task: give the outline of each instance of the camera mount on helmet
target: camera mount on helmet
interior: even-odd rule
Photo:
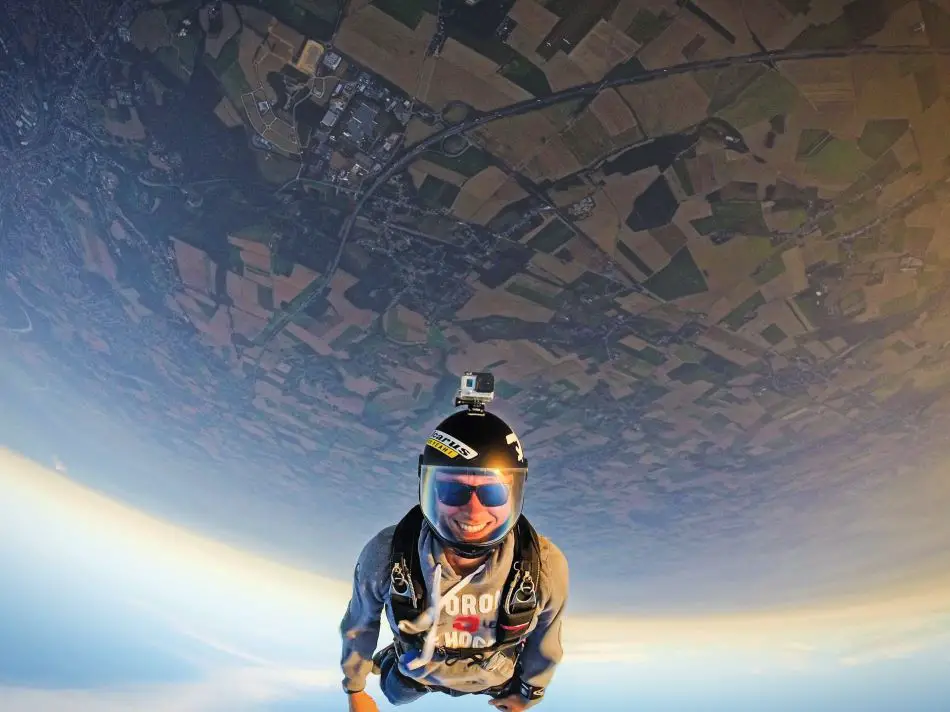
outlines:
[[[467,371],[460,377],[460,385],[455,397],[454,406],[466,405],[470,413],[477,414],[484,414],[486,404],[492,401],[494,397],[494,375],[490,372],[475,372]]]

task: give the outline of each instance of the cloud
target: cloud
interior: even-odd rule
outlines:
[[[248,666],[215,671],[198,682],[89,689],[37,689],[0,685],[0,708],[7,712],[127,712],[132,709],[141,712],[237,712],[261,708],[261,704],[296,699],[308,694],[338,689],[340,678],[339,669],[275,668]]]
[[[853,648],[839,658],[839,663],[844,666],[851,667],[892,660],[905,659],[925,653],[933,652],[944,646],[950,646],[950,621],[944,619],[940,621],[921,621],[917,625],[891,631],[886,635],[875,636],[855,644]]]

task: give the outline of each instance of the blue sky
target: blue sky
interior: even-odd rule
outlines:
[[[339,642],[336,627],[349,593],[347,581],[328,578],[217,542],[111,499],[4,450],[0,455],[0,481],[7,496],[0,505],[0,563],[7,574],[0,595],[0,706],[6,712],[103,712],[122,709],[195,711],[344,709],[339,686]],[[731,712],[770,710],[946,712],[950,689],[944,673],[950,666],[950,585],[935,580],[932,585],[811,609],[684,618],[572,617],[565,628],[566,657],[540,710],[563,712],[600,707],[678,712],[700,710]],[[451,699],[435,694],[412,705],[417,710],[490,710],[484,697]],[[389,709],[373,678],[369,687],[383,710]]]

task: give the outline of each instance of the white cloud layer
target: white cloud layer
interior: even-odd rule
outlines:
[[[236,667],[215,671],[202,680],[190,683],[148,685],[91,689],[42,689],[0,686],[0,708],[5,712],[148,712],[242,712],[246,710],[258,710],[268,703],[298,699],[311,693],[339,689],[340,672],[336,669],[308,669],[249,667]]]

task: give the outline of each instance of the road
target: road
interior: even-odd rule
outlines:
[[[448,137],[464,133],[495,121],[522,115],[576,99],[589,97],[611,88],[648,83],[663,78],[700,71],[725,68],[747,64],[774,64],[780,62],[818,60],[863,55],[919,56],[938,54],[950,56],[950,48],[904,45],[885,47],[869,45],[858,45],[849,48],[780,50],[768,51],[690,62],[644,71],[629,77],[621,77],[580,85],[543,97],[518,102],[474,117],[446,128],[405,149],[384,171],[380,173],[358,198],[351,213],[341,226],[338,249],[334,259],[322,276],[317,278],[303,290],[309,294],[297,303],[292,311],[277,311],[252,342],[253,346],[264,347],[300,313],[323,294],[337,268],[356,220],[369,200],[390,179],[413,162],[419,155]]]

